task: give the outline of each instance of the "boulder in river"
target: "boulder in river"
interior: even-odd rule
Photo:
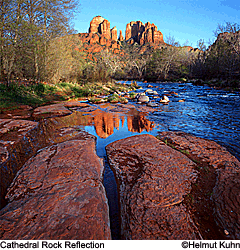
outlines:
[[[158,104],[155,102],[151,101],[147,103],[147,106],[152,107],[158,107]]]
[[[158,102],[166,104],[169,103],[170,100],[169,99],[166,95],[163,95],[160,101]]]
[[[137,102],[145,103],[149,102],[149,97],[145,95],[140,95],[137,100],[139,101]]]

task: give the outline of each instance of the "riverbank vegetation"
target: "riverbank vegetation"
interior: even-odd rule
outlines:
[[[4,110],[15,109],[17,108],[18,104],[22,104],[29,105],[33,107],[49,104],[54,102],[63,101],[74,99],[79,99],[87,97],[93,99],[97,96],[107,96],[111,94],[132,91],[130,90],[135,90],[137,85],[133,83],[130,85],[124,85],[115,81],[103,83],[101,82],[76,83],[72,82],[59,82],[54,84],[42,82],[37,83],[29,81],[21,82],[22,83],[16,82],[12,82],[7,86],[3,84],[0,84],[0,112],[4,112]]]
[[[112,93],[111,87],[107,83],[116,84],[113,80],[122,80],[163,81],[187,81],[191,80],[198,84],[208,83],[213,86],[229,88],[239,90],[240,86],[239,80],[240,74],[240,25],[228,23],[218,26],[215,33],[216,41],[207,47],[203,39],[199,41],[198,48],[194,49],[189,46],[181,46],[172,36],[165,39],[166,44],[162,44],[156,48],[149,44],[141,46],[137,43],[129,44],[125,41],[119,42],[121,53],[112,53],[103,46],[100,51],[91,53],[91,58],[86,50],[86,44],[83,44],[72,27],[71,22],[75,12],[78,11],[78,0],[66,0],[56,1],[52,0],[38,1],[6,0],[1,2],[0,27],[0,107],[5,107],[20,103],[36,106],[55,101],[107,93]]]

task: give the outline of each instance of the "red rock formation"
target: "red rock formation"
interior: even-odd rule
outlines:
[[[124,38],[122,34],[122,30],[120,30],[119,39],[117,39],[121,42],[124,41]]]
[[[153,43],[158,44],[164,43],[163,36],[163,34],[159,31],[158,31],[156,27],[153,31]]]
[[[90,23],[89,33],[83,33],[78,35],[83,44],[84,49],[80,51],[87,51],[86,57],[91,60],[96,60],[95,56],[88,54],[93,52],[92,46],[96,44],[99,48],[94,47],[94,51],[97,51],[105,49],[115,54],[122,54],[119,49],[121,49],[120,44],[116,44],[115,42],[120,42],[125,41],[121,30],[118,39],[117,36],[117,27],[110,29],[110,22],[102,17],[100,16],[95,16]],[[149,23],[149,22],[144,25],[141,21],[133,21],[127,24],[126,29],[125,39],[129,44],[133,44],[136,42],[142,45],[149,43],[153,46],[158,45],[162,43],[164,44],[162,32],[158,31],[156,25]],[[145,50],[143,47],[142,54]]]
[[[144,45],[146,43],[152,43],[157,44],[164,43],[163,38],[163,36],[161,32],[157,30],[157,26],[148,22],[144,25],[143,24],[141,21],[136,21],[138,22],[131,22],[127,24],[126,29],[126,34],[125,38],[126,42],[128,39],[130,43],[133,43],[133,41],[139,43],[140,45]]]
[[[112,42],[111,47],[111,48],[116,49],[120,49],[120,45],[116,42]]]
[[[184,197],[191,192],[191,186],[196,177],[196,172],[194,169],[195,164],[182,154],[161,142],[151,135],[139,135],[117,141],[108,145],[106,149],[110,165],[114,170],[119,184],[119,188],[121,221],[121,233],[123,239],[176,239],[195,239],[200,238],[196,227],[191,219],[189,214],[183,204]]]
[[[111,39],[110,24],[110,22],[108,20],[104,19],[102,23],[100,25],[100,31],[99,33],[105,37],[107,39]]]
[[[107,39],[103,36],[101,36],[100,39],[100,45],[106,45],[107,41]]]
[[[33,150],[31,147],[35,142],[28,140],[28,133],[33,130],[37,128],[38,124],[37,122],[22,120],[4,119],[0,119],[0,208],[5,205],[4,197],[8,188],[16,173],[19,169],[23,163],[23,158],[25,158],[24,154],[30,155]]]
[[[89,44],[94,44],[100,41],[98,40],[100,39],[98,34],[94,33],[90,33],[88,37]]]
[[[99,32],[99,28],[100,24],[104,21],[104,18],[100,16],[95,16],[97,17],[94,17],[90,23],[89,33],[95,33]]]
[[[125,40],[128,41],[132,36],[130,23],[129,22],[126,26],[125,36]]]
[[[117,41],[118,39],[117,34],[117,30],[116,25],[115,27],[111,29],[111,38],[113,41]]]
[[[69,141],[64,142],[45,148],[29,160],[18,173],[8,192],[7,197],[10,203],[0,211],[0,239],[23,240],[81,240],[107,240],[111,239],[107,200],[104,187],[101,181],[103,170],[103,166],[95,151],[95,137],[83,133]]]
[[[197,185],[194,189],[191,194],[193,198],[193,208],[195,219],[200,226],[201,232],[204,239],[240,239],[240,221],[239,216],[240,204],[239,200],[240,186],[239,177],[240,179],[240,162],[223,147],[213,141],[203,139],[181,132],[163,132],[160,136],[161,140],[162,140],[173,146],[177,149],[187,153],[186,155],[197,163],[199,174]],[[210,215],[208,219],[204,220],[206,214]]]

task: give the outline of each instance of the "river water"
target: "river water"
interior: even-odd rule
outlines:
[[[151,84],[152,86],[161,88],[155,88],[161,95],[173,91],[179,95],[171,95],[169,98],[171,102],[167,105],[163,105],[153,113],[148,116],[148,118],[156,123],[160,131],[181,131],[193,134],[193,135],[212,140],[228,148],[230,152],[240,159],[240,93],[232,93],[222,90],[218,90],[204,86],[195,86],[190,83],[185,84],[173,83],[169,83],[165,84]],[[148,84],[139,83],[145,90]],[[177,102],[181,99],[185,99],[185,102]]]
[[[195,86],[190,83],[183,84],[181,83],[151,83],[151,89],[159,93],[159,98],[154,98],[154,96],[149,96],[151,100],[159,104],[151,112],[144,112],[143,105],[130,102],[132,108],[128,109],[124,109],[124,105],[119,108],[113,107],[106,105],[94,106],[96,111],[83,113],[81,108],[78,115],[88,117],[89,121],[80,127],[91,134],[97,136],[97,152],[98,156],[104,159],[105,164],[104,185],[108,196],[110,212],[112,235],[113,239],[120,239],[120,226],[118,203],[117,185],[115,181],[114,175],[108,164],[105,150],[105,146],[114,141],[138,134],[151,134],[155,136],[160,132],[165,131],[182,131],[197,136],[215,141],[224,146],[234,155],[240,160],[240,93],[231,93],[223,90],[219,90],[205,86]],[[170,100],[169,105],[164,105],[159,103],[160,97],[167,94]],[[149,83],[137,82],[143,88],[136,91],[143,92],[148,88]],[[178,101],[184,99],[184,103]],[[130,82],[125,82],[125,84],[130,84]]]

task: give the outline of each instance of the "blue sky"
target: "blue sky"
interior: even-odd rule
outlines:
[[[215,39],[213,32],[217,27],[218,23],[223,24],[226,22],[236,23],[240,24],[240,0],[183,0],[179,1],[175,0],[163,0],[165,1],[153,0],[148,1],[140,0],[122,0],[120,1],[104,0],[99,1],[95,0],[80,0],[80,11],[76,16],[74,22],[76,30],[81,33],[88,32],[90,22],[94,16],[100,15],[109,21],[112,29],[116,25],[118,32],[118,34],[121,29],[125,38],[126,24],[132,21],[136,21],[140,20],[144,23],[149,22],[154,23],[163,34],[164,38],[172,36],[183,45],[187,41],[190,46],[196,47],[198,40],[203,39],[205,42],[214,41]]]

